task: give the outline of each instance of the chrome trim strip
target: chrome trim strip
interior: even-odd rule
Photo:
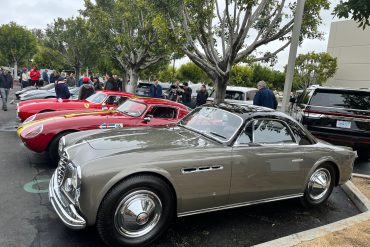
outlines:
[[[182,174],[198,173],[203,172],[207,172],[219,170],[223,170],[224,167],[221,165],[214,165],[212,166],[206,166],[198,167],[182,168],[181,170]]]
[[[332,107],[327,106],[313,105],[312,105],[309,104],[305,106],[316,107],[325,108],[332,109],[336,109],[347,110],[354,111],[365,112],[369,112],[369,110],[364,110],[356,109],[348,108]]]
[[[205,213],[217,211],[228,209],[236,208],[245,206],[249,206],[268,202],[271,202],[283,200],[296,198],[301,197],[305,194],[301,193],[297,193],[299,194],[295,194],[286,196],[276,197],[247,202],[234,204],[222,206],[211,208],[203,209],[192,211],[177,214],[178,217],[181,217],[193,215]]]

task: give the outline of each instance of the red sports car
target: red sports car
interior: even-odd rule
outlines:
[[[179,103],[174,102],[162,99],[144,98],[133,98],[126,101],[116,109],[112,110],[83,112],[81,113],[73,113],[61,116],[57,116],[48,118],[42,118],[42,114],[39,114],[39,120],[29,121],[23,124],[18,128],[17,133],[25,145],[30,149],[36,152],[48,152],[53,162],[57,162],[59,158],[58,149],[59,142],[62,137],[73,132],[94,129],[107,129],[129,127],[161,126],[174,125],[188,113],[190,109]]]
[[[66,110],[80,110],[101,109],[105,105],[109,108],[114,108],[129,98],[136,96],[130,93],[114,91],[98,91],[85,100],[66,100],[58,101],[58,99],[49,99],[29,100],[21,102],[17,104],[17,113],[18,117],[22,122],[29,117],[35,114],[39,113],[55,111]]]

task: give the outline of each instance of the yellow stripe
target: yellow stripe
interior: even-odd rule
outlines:
[[[49,121],[60,119],[64,118],[62,117],[50,117],[52,118],[48,118],[32,121],[25,124],[20,125],[17,129],[17,133],[19,137],[20,136],[23,130],[32,126]]]
[[[98,111],[84,112],[77,113],[73,113],[64,115],[65,118],[70,118],[79,116],[88,115],[97,115],[106,113],[110,113],[119,112],[116,110],[102,110]]]

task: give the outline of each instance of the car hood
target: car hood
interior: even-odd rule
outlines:
[[[168,152],[172,150],[188,150],[192,148],[198,148],[214,146],[218,145],[218,144],[198,133],[179,127],[150,127],[144,128],[135,128],[108,130],[94,130],[75,133],[66,136],[65,143],[69,154],[72,159],[76,158],[80,164],[85,163],[89,160],[110,156],[121,155],[129,153],[136,153],[140,155],[158,151],[164,151]],[[80,154],[81,152],[88,153],[84,158]],[[89,149],[95,151],[87,151],[89,145]]]

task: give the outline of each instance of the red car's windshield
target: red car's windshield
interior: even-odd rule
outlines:
[[[106,94],[105,94],[101,92],[98,92],[85,99],[91,103],[101,104],[106,97]]]
[[[127,101],[120,105],[117,109],[119,111],[130,116],[134,117],[138,117],[142,115],[145,111],[147,107],[147,105],[145,104],[130,100],[127,100]]]

